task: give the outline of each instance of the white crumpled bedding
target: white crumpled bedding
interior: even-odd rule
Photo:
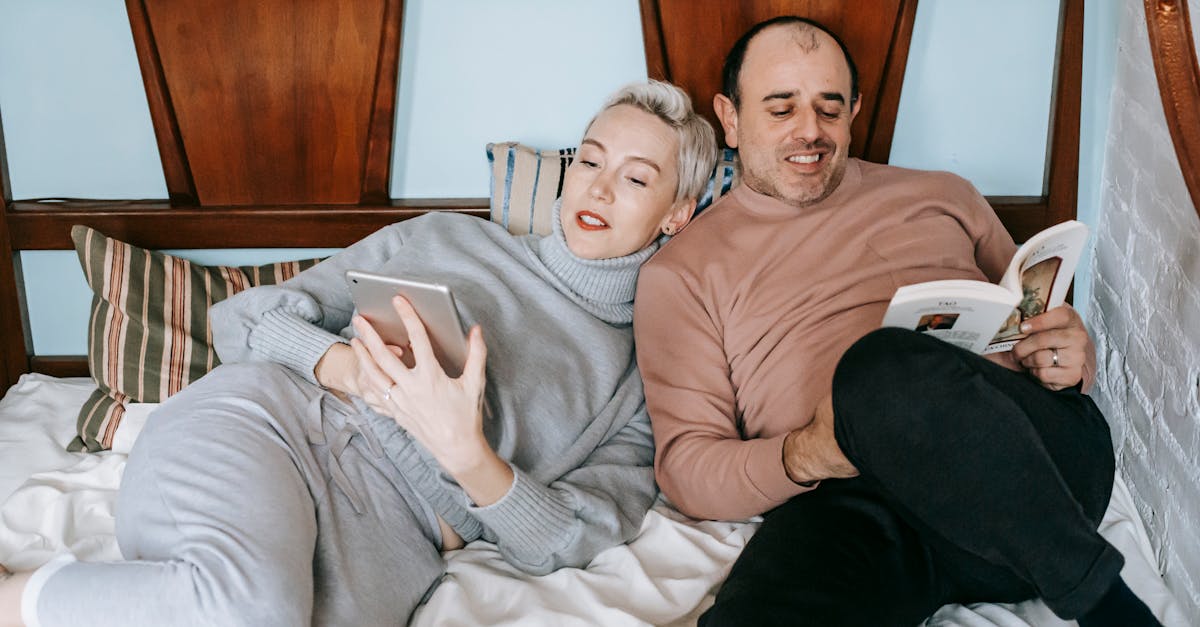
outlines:
[[[648,516],[636,541],[605,551],[585,569],[563,569],[543,577],[526,576],[505,563],[493,547],[480,541],[448,554],[448,571],[441,585],[415,615],[412,625],[442,627],[491,625],[602,626],[691,625],[711,602],[713,592],[755,529],[755,523],[698,522],[681,515],[660,499]],[[137,408],[123,421],[114,452],[83,454],[65,453],[63,446],[73,435],[76,412],[94,387],[89,379],[58,379],[41,375],[25,375],[0,403],[0,562],[16,569],[33,568],[66,551],[83,560],[120,559],[113,532],[115,496],[127,451],[150,407]],[[1168,627],[1190,625],[1159,575],[1146,534],[1123,482],[1117,479],[1113,499],[1102,525],[1102,533],[1126,555],[1125,578]],[[929,626],[1012,627],[1073,625],[1055,618],[1041,602],[1010,605],[945,606],[925,624]]]

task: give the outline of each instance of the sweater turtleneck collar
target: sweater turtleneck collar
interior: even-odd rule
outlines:
[[[622,257],[603,259],[583,259],[571,252],[567,244],[560,220],[561,198],[555,202],[552,215],[552,233],[539,239],[532,243],[532,250],[559,284],[559,290],[597,317],[611,324],[631,324],[633,315],[633,301],[638,273],[642,264],[660,247],[657,241],[634,253]]]

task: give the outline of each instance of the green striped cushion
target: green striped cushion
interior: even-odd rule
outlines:
[[[212,344],[207,312],[210,305],[251,286],[276,284],[317,263],[316,259],[245,267],[203,266],[178,257],[136,247],[106,236],[87,226],[75,225],[70,232],[93,297],[88,327],[88,367],[99,388],[84,404],[78,417],[78,433],[67,449],[95,451],[109,449],[128,402],[158,402],[175,393],[219,364]]]

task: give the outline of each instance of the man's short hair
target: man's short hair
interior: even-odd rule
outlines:
[[[716,161],[717,146],[715,133],[710,123],[695,111],[688,95],[678,87],[669,83],[651,79],[645,82],[638,82],[627,85],[613,94],[587,125],[588,130],[599,115],[607,110],[620,105],[630,105],[654,116],[668,126],[676,133],[678,142],[677,166],[679,177],[675,200],[698,199],[704,192]]]
[[[798,16],[779,16],[758,23],[752,27],[735,42],[725,59],[722,72],[723,80],[722,90],[724,95],[730,99],[736,107],[740,109],[739,79],[746,51],[750,42],[757,34],[770,27],[778,25],[794,25],[803,29],[814,28],[829,35],[840,46],[850,71],[851,83],[850,104],[852,108],[859,98],[858,70],[849,49],[838,35],[828,28],[815,20]]]

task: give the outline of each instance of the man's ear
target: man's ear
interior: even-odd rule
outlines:
[[[720,121],[725,133],[725,143],[731,148],[736,149],[738,145],[737,138],[737,125],[738,121],[736,107],[732,101],[723,94],[718,93],[714,97],[713,104],[715,113]]]

